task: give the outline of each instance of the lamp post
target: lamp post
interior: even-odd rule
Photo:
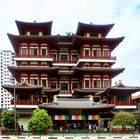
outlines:
[[[14,81],[14,124],[15,132],[15,137],[17,134],[16,128],[17,130],[16,121],[16,94],[15,83],[15,79]]]

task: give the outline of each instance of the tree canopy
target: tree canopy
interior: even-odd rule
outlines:
[[[42,109],[37,109],[33,111],[33,114],[30,120],[29,121],[28,125],[28,129],[31,130],[43,131],[47,129],[52,127],[52,123],[51,119],[46,110]]]
[[[140,125],[140,108],[136,117],[136,121],[137,125]]]
[[[118,125],[119,126],[133,126],[135,124],[136,120],[134,115],[128,112],[121,111],[121,112],[116,113],[113,119],[112,124],[116,126]]]
[[[4,128],[10,129],[14,129],[15,128],[15,124],[14,120],[15,122],[14,115],[14,110],[3,110],[1,114],[1,120],[3,129]],[[16,124],[18,127],[18,120],[19,118],[17,114],[16,115]]]
[[[66,32],[66,35],[69,36],[74,36],[74,33],[68,32]]]

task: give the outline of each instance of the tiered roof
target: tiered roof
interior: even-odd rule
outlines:
[[[26,35],[24,34],[28,31],[43,31],[44,35],[51,35],[52,21],[48,22],[45,22],[39,23],[35,21],[33,22],[25,22],[17,21],[18,20],[15,21],[20,35]]]
[[[124,37],[114,38],[104,38],[100,37],[102,38],[92,37],[87,37],[79,36],[75,36],[73,40],[74,47],[75,46],[80,46],[85,44],[94,45],[92,44],[98,45],[96,44],[101,45],[109,45],[109,46],[111,49],[112,52],[115,48],[115,47],[119,45],[119,43],[123,41]]]
[[[103,35],[103,37],[105,37],[114,25],[115,24],[101,25],[91,24],[93,23],[89,24],[87,24],[79,22],[78,25],[76,33],[76,35],[83,36],[85,32],[89,31],[92,32],[90,31],[95,32],[102,33]]]
[[[55,112],[61,110],[61,112],[63,112],[69,114],[69,110],[72,109],[82,109],[82,112],[86,113],[84,112],[88,111],[89,113],[89,111],[93,113],[91,114],[96,114],[102,112],[107,112],[111,110],[116,106],[114,105],[108,104],[96,103],[92,101],[88,98],[57,98],[57,100],[53,102],[44,104],[40,104],[39,107],[40,108],[44,108],[48,110],[46,111],[50,111],[50,110]]]
[[[21,82],[23,83],[18,83],[14,85],[2,85],[2,87],[6,89],[8,92],[13,93],[14,93],[14,88],[16,90],[16,94],[23,92],[27,93],[25,92],[29,91],[35,94],[37,93],[41,93],[41,92],[43,88],[42,86],[31,85],[29,84],[25,81]]]
[[[86,68],[82,68],[76,67],[74,69],[76,70],[74,71],[78,73],[76,74],[83,74],[81,75],[88,73],[93,74],[97,73],[95,74],[101,74],[108,75],[112,76],[110,77],[113,78],[124,71],[126,69],[124,68],[88,68],[90,67]]]
[[[21,36],[9,34],[7,34],[16,53],[18,53],[18,48],[21,43],[37,43],[41,44],[42,43],[46,43],[51,46],[54,46],[52,45],[56,46],[57,40],[57,36],[48,36],[50,35],[44,36]]]
[[[125,86],[120,80],[119,83],[114,86],[113,86],[106,88],[106,90],[102,92],[95,94],[98,95],[107,95],[112,94],[127,95],[131,95],[133,93],[140,91],[140,87],[136,86]]]

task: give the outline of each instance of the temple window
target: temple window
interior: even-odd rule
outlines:
[[[117,96],[117,101],[127,101],[128,100],[128,96]]]
[[[91,32],[90,35],[92,37],[98,37],[98,33],[96,32]]]
[[[85,80],[84,82],[85,88],[89,88],[89,86],[90,80]]]
[[[31,84],[34,85],[38,85],[38,80],[36,79],[31,79]]]
[[[27,48],[21,48],[21,55],[27,55]]]
[[[93,49],[93,56],[98,57],[102,56],[101,55],[101,53],[100,49]]]
[[[47,52],[46,48],[42,48],[41,51],[42,56],[46,56]]]
[[[68,55],[66,54],[60,54],[60,60],[63,61],[68,61]]]
[[[37,54],[37,48],[31,48],[30,51],[31,55],[36,56]]]
[[[19,94],[19,100],[30,100],[30,96],[25,94],[21,94],[20,96]]]
[[[101,86],[101,81],[96,79],[97,80],[93,80],[93,87],[96,88],[100,88]]]
[[[103,84],[104,88],[108,87],[109,85],[109,80],[103,80]]]
[[[90,55],[90,53],[89,49],[84,49],[84,56],[86,57]]]
[[[76,61],[78,59],[78,55],[72,55],[72,61]]]
[[[107,49],[108,50],[103,50],[103,55],[106,57],[110,56],[109,55],[109,50]]]
[[[43,79],[41,80],[42,86],[47,87],[47,80],[45,79]]]
[[[61,86],[61,90],[68,90],[68,83],[62,83],[60,84]]]
[[[30,31],[30,35],[39,35],[39,32],[37,31]]]

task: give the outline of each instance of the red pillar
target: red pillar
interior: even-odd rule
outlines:
[[[41,47],[39,43],[38,45],[38,55],[40,58],[41,54]]]
[[[90,88],[92,88],[92,75],[90,75]]]
[[[27,55],[30,56],[30,48],[29,44],[27,44],[28,52],[27,50]]]
[[[92,47],[90,45],[90,59],[92,56]]]

